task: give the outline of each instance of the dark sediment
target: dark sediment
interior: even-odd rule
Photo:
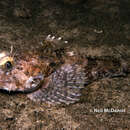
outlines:
[[[73,46],[72,50],[75,48],[79,48],[83,54],[93,57],[104,57],[111,56],[129,62],[130,52],[130,40],[129,36],[130,32],[129,4],[130,4],[128,0],[121,1],[117,0],[112,1],[108,0],[105,4],[103,0],[91,1],[89,0],[83,4],[77,5],[71,7],[67,5],[49,0],[41,0],[37,1],[31,0],[26,0],[21,3],[17,0],[14,2],[7,0],[0,0],[0,29],[0,42],[2,50],[10,50],[10,46],[13,45],[15,52],[22,51],[34,50],[39,47],[40,42],[49,34],[60,36],[69,41],[69,45]],[[76,129],[74,128],[83,129],[94,129],[96,128],[105,130],[106,129],[130,129],[129,110],[129,97],[130,76],[124,77],[120,77],[112,79],[107,78],[94,82],[83,90],[83,95],[80,102],[67,106],[50,106],[44,103],[40,104],[35,103],[29,100],[26,96],[21,94],[13,95],[2,93],[0,95],[1,100],[0,105],[1,110],[0,117],[0,125],[1,129],[34,129],[32,128],[39,129]],[[125,109],[125,112],[110,113],[98,112],[93,112],[94,108],[101,109],[106,108]]]

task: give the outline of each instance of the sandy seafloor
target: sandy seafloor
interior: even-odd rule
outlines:
[[[18,0],[0,0],[0,50],[10,50],[10,46],[14,45],[15,51],[32,50],[38,47],[40,43],[49,33],[58,37],[60,36],[69,41],[69,44],[76,46],[89,56],[112,56],[120,59],[123,55],[126,59],[124,60],[129,60],[130,54],[130,0],[89,0],[83,3],[76,5],[63,4],[60,0],[36,0],[24,0],[21,2]],[[97,130],[128,130],[130,126],[130,74],[125,78],[103,79],[86,86],[83,92],[83,96],[79,102],[68,106],[62,105],[51,106],[44,103],[40,104],[32,101],[22,94],[14,95],[10,95],[0,92],[0,130],[38,130]],[[106,108],[122,109],[126,112],[101,112],[101,110]],[[96,113],[95,108],[100,111]]]

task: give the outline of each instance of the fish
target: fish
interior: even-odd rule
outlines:
[[[0,51],[0,90],[6,91],[10,93],[12,92],[25,93],[27,97],[36,102],[46,102],[50,104],[69,104],[74,103],[79,101],[81,96],[81,90],[85,88],[89,84],[100,79],[108,77],[109,78],[125,76],[130,72],[129,66],[125,62],[121,63],[118,59],[108,58],[101,59],[99,58],[94,58],[81,55],[75,51],[69,51],[69,48],[65,46],[68,42],[61,43],[61,38],[57,38],[48,35],[44,42],[40,48],[34,52],[21,52],[16,54],[18,55],[14,55],[6,51]]]

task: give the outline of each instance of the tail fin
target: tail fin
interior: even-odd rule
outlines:
[[[87,58],[88,60],[88,62],[85,68],[86,75],[87,79],[86,81],[90,83],[95,81],[96,80],[104,78],[110,78],[119,77],[123,77],[127,75],[129,72],[130,74],[130,64],[125,61],[121,60],[115,59],[111,57],[109,59],[109,57],[104,59],[98,58]]]

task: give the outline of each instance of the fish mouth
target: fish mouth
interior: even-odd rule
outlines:
[[[43,82],[44,77],[43,74],[39,74],[35,76],[30,76],[25,82],[23,85],[21,84],[18,85],[16,81],[16,84],[15,82],[10,80],[11,81],[8,80],[7,82],[5,79],[4,83],[2,80],[2,82],[0,81],[1,82],[0,85],[0,90],[6,91],[10,93],[13,92],[14,92],[18,93],[16,92],[20,93],[18,92],[23,93],[30,93],[36,90],[40,87]]]

